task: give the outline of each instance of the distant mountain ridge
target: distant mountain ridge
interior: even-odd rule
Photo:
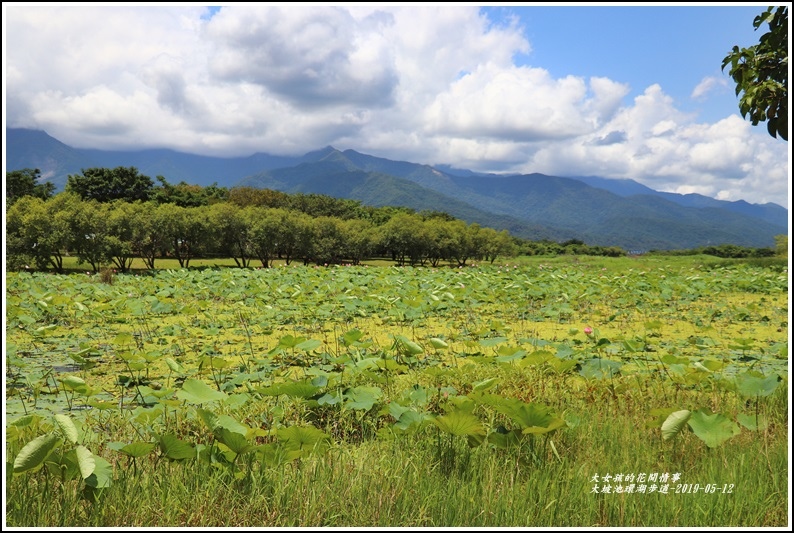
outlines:
[[[62,190],[69,174],[80,174],[83,168],[133,166],[152,179],[161,174],[171,183],[185,182],[205,186],[214,183],[224,187],[245,186],[268,188],[290,193],[314,193],[359,200],[362,204],[376,206],[393,205],[422,210],[440,210],[466,221],[509,231],[520,237],[536,240],[547,239],[559,241],[577,238],[589,244],[636,249],[675,249],[724,244],[757,247],[774,246],[774,235],[788,234],[788,210],[776,204],[751,204],[745,201],[727,202],[695,194],[683,195],[656,191],[632,180],[616,180],[592,176],[568,178],[539,174],[515,175],[483,174],[446,165],[433,166],[385,159],[349,150],[340,151],[330,146],[295,157],[257,153],[247,157],[223,158],[186,154],[162,148],[129,152],[71,148],[40,130],[6,129],[6,169],[40,168],[43,177]]]

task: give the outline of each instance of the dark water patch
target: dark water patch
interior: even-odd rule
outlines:
[[[77,372],[81,370],[80,366],[76,365],[63,365],[55,366],[55,365],[51,368],[56,372],[66,373],[73,372]]]

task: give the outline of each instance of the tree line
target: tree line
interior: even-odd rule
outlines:
[[[132,167],[111,169],[85,169],[81,175],[69,176],[65,190],[57,194],[37,189],[38,171],[28,169],[7,173],[7,187],[6,238],[7,269],[17,270],[26,266],[63,272],[65,256],[76,255],[79,264],[87,264],[94,272],[109,264],[121,272],[129,271],[135,258],[141,258],[148,269],[154,269],[158,258],[175,258],[181,267],[188,268],[192,259],[202,257],[231,257],[240,268],[258,264],[268,268],[277,258],[289,264],[294,261],[319,264],[357,263],[372,257],[389,257],[401,265],[437,265],[448,263],[463,266],[474,260],[493,262],[498,257],[515,256],[519,251],[518,242],[506,232],[463,222],[439,211],[416,212],[406,208],[362,206],[358,201],[315,194],[288,194],[273,190],[242,187],[227,189],[215,185],[203,187],[181,183],[174,186],[158,175],[159,186]]]

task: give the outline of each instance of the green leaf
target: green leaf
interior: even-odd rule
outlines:
[[[322,446],[329,438],[324,432],[312,426],[292,426],[277,431],[278,440],[283,443],[284,447],[289,450],[305,450],[310,451]]]
[[[73,421],[69,416],[61,414],[55,414],[54,418],[62,434],[66,440],[73,444],[76,444],[78,440],[78,431]]]
[[[81,475],[85,479],[92,475],[95,469],[96,465],[94,456],[88,449],[81,445],[78,445],[75,449],[77,460]]]
[[[484,347],[494,347],[509,340],[505,337],[500,336],[496,337],[481,339],[479,342],[480,345]]]
[[[142,457],[149,454],[157,445],[157,443],[151,442],[134,442],[129,444],[119,443],[109,443],[108,447],[133,458]]]
[[[86,485],[94,489],[103,489],[111,486],[113,477],[113,468],[111,464],[100,456],[94,456],[94,460],[95,466],[91,475],[87,478],[85,480]]]
[[[539,434],[552,432],[566,425],[564,420],[553,415],[550,407],[534,403],[522,403],[514,405],[508,408],[504,408],[503,412],[509,416],[520,426],[523,434]]]
[[[427,339],[432,347],[436,350],[445,350],[449,348],[448,343],[441,339],[435,337]]]
[[[419,345],[406,337],[398,334],[395,338],[397,342],[397,347],[400,352],[405,354],[412,355],[418,355],[424,352],[423,348]]]
[[[599,358],[594,358],[587,361],[583,362],[579,374],[587,378],[595,378],[602,379],[612,377],[618,374],[622,364],[618,362]]]
[[[768,426],[768,420],[763,416],[747,415],[749,414],[739,413],[737,416],[737,421],[743,426],[749,430],[754,431],[761,431],[765,430]]]
[[[370,410],[374,405],[382,396],[382,391],[379,387],[373,386],[359,386],[346,391],[344,395],[345,398],[344,407],[348,409],[361,410]]]
[[[520,430],[514,430],[508,431],[504,428],[500,426],[497,430],[488,434],[487,441],[497,447],[497,448],[506,449],[519,446],[523,442],[521,438],[522,434]]]
[[[13,472],[18,473],[23,472],[37,468],[43,463],[56,447],[58,447],[63,441],[54,433],[51,433],[37,437],[24,446],[14,460]]]
[[[171,358],[165,358],[165,361],[169,368],[172,372],[181,373],[185,372],[184,371],[184,370],[180,364],[173,359]]]
[[[343,344],[346,346],[350,346],[356,342],[363,337],[363,333],[357,329],[353,329],[343,334],[342,337]]]
[[[227,429],[223,427],[219,427],[213,432],[216,438],[230,449],[237,454],[246,453],[255,447],[248,441],[244,435]]]
[[[711,448],[715,448],[727,440],[740,433],[740,429],[738,425],[720,413],[710,414],[701,410],[692,413],[688,423],[693,432]]]
[[[494,377],[473,383],[473,391],[484,391],[489,390],[497,385],[500,380],[498,377]]]
[[[182,440],[172,434],[167,434],[160,436],[159,443],[162,454],[168,458],[174,460],[181,460],[193,458],[196,454],[194,446],[189,443]]]
[[[86,388],[86,384],[84,380],[76,376],[66,376],[60,380],[65,387],[76,391],[81,390]]]
[[[133,339],[132,335],[128,333],[120,333],[116,335],[113,341],[114,344],[121,346],[132,343]]]
[[[211,388],[203,381],[195,379],[188,379],[182,384],[182,389],[176,392],[177,397],[190,403],[200,403],[223,400],[227,398],[226,394],[220,391],[215,390]]]
[[[433,423],[440,429],[449,434],[457,436],[486,436],[486,431],[479,419],[471,413],[460,410],[455,410],[433,419]]]
[[[766,377],[760,377],[754,376],[749,373],[745,373],[736,377],[737,387],[738,391],[744,396],[749,398],[758,397],[763,397],[771,395],[776,389],[781,378],[776,373]]]
[[[663,440],[669,440],[676,436],[685,426],[691,416],[691,412],[688,410],[679,410],[670,414],[661,425],[661,429]]]
[[[310,339],[296,345],[295,348],[302,351],[307,352],[311,351],[319,347],[322,343],[321,341],[314,339]]]

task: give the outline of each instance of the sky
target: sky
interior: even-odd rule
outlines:
[[[658,191],[701,194],[723,200],[790,205],[790,158],[788,142],[770,137],[763,122],[755,127],[741,116],[732,78],[720,66],[733,46],[754,46],[767,27],[755,31],[752,20],[766,8],[767,3],[594,5],[556,4],[303,4],[229,3],[217,8],[187,3],[46,4],[3,2],[4,126],[40,129],[72,147],[117,150],[164,148],[205,155],[231,157],[263,152],[276,155],[300,155],[329,145],[391,159],[497,173],[540,173],[565,177],[588,176],[635,180]]]

